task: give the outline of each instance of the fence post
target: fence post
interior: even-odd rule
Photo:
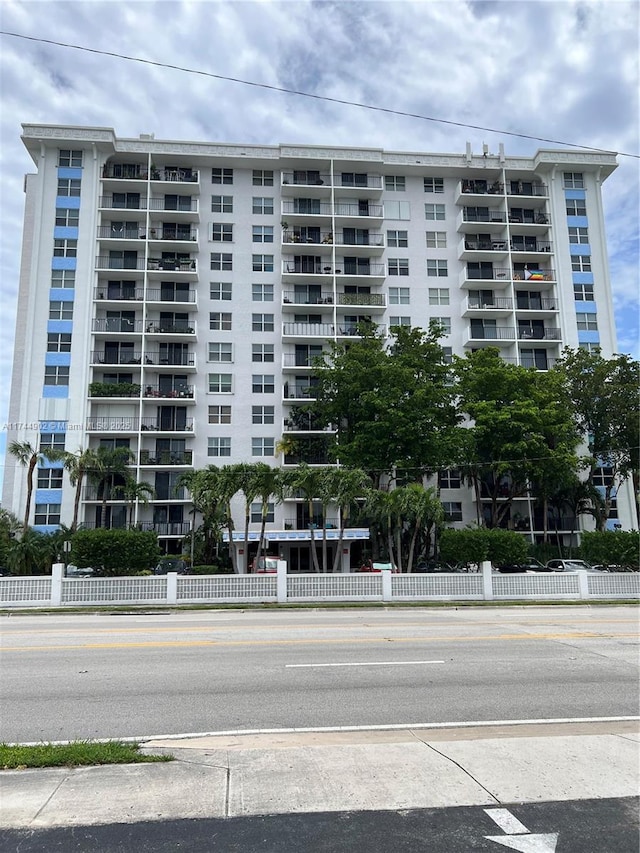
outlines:
[[[62,578],[64,577],[65,567],[64,563],[55,563],[52,565],[51,588],[51,606],[57,607],[62,605]]]
[[[177,572],[168,572],[166,576],[167,580],[166,595],[167,599],[166,603],[170,605],[177,604]]]
[[[393,596],[392,595],[392,572],[388,570],[384,570],[381,572],[382,586],[382,601],[391,601]]]
[[[578,577],[579,591],[579,595],[580,599],[587,599],[589,596],[588,583],[588,579],[586,570],[578,569],[576,573]]]
[[[277,603],[287,603],[287,561],[278,559],[277,564]]]
[[[483,594],[484,600],[493,600],[494,596],[492,582],[492,565],[490,561],[482,561],[480,564],[480,568],[482,573],[483,583]]]

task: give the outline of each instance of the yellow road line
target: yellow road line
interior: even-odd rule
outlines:
[[[123,643],[84,643],[76,645],[34,646],[4,648],[3,653],[16,652],[49,651],[92,649],[191,647],[206,647],[210,646],[221,647],[240,646],[305,645],[383,643],[432,642],[468,642],[506,640],[546,640],[569,639],[612,639],[631,636],[636,637],[636,633],[604,634],[589,632],[572,632],[570,633],[523,634],[503,634],[492,636],[425,637],[394,637],[322,639],[323,638],[305,639],[241,640],[196,640],[154,641]]]

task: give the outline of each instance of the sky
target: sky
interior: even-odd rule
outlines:
[[[24,173],[36,171],[20,139],[22,122],[112,127],[121,138],[152,132],[159,139],[269,144],[288,143],[377,147],[393,150],[462,153],[468,140],[477,153],[485,141],[494,152],[502,141],[508,154],[529,156],[548,143],[504,135],[510,132],[639,155],[640,5],[636,0],[383,0],[160,0],[66,1],[1,0],[1,31],[86,47],[219,75],[501,131],[493,132],[363,109],[9,36],[0,34],[0,297],[2,332],[0,351],[0,457],[6,435],[24,200]],[[618,169],[604,184],[603,193],[619,351],[639,357],[639,159],[620,156]]]

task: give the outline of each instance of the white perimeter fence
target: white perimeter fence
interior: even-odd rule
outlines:
[[[287,603],[337,601],[405,602],[412,601],[569,600],[640,599],[640,573],[612,573],[592,574],[582,571],[557,573],[504,575],[493,573],[490,564],[483,564],[481,572],[474,574],[393,574],[389,572],[353,574],[286,574],[286,563],[280,562],[277,574],[243,575],[182,576],[172,573],[162,576],[100,578],[63,578],[63,566],[55,564],[52,576],[0,578],[0,608],[50,607],[112,605],[158,605],[248,603]]]

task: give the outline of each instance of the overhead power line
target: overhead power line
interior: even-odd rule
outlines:
[[[158,61],[58,41],[0,30],[0,35],[41,43],[152,66],[268,90],[296,96],[398,116],[501,135],[602,153],[615,154],[619,156],[640,159],[640,155],[623,152],[613,152],[607,149],[533,135],[435,117],[312,93],[233,77]]]

